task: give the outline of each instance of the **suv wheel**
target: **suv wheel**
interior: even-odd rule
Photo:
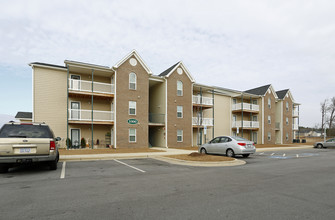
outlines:
[[[9,168],[7,165],[0,165],[0,173],[7,173]]]
[[[50,170],[57,170],[57,166],[59,158],[59,156],[58,154],[55,160],[50,162],[49,164]]]

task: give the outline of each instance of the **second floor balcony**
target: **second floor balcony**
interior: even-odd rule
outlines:
[[[293,128],[291,129],[296,130],[300,130],[298,128],[298,124],[293,124]]]
[[[248,112],[259,112],[259,105],[247,103],[237,103],[232,105],[232,111],[235,112],[243,111]]]
[[[198,105],[213,106],[214,100],[213,102],[213,98],[200,96],[201,95],[193,95],[192,97],[192,101],[193,105]]]
[[[86,94],[92,94],[92,85],[93,87],[93,93],[100,94],[104,96],[109,96],[114,95],[114,84],[105,83],[88,81],[82,80],[73,79],[69,79],[69,92],[72,92]]]
[[[292,114],[294,118],[295,117],[298,117],[299,115],[298,111],[297,110],[293,110]]]
[[[192,125],[195,126],[213,126],[214,124],[214,119],[212,118],[206,118],[196,117],[192,117]]]
[[[165,114],[151,113],[149,113],[149,125],[153,125],[158,126],[162,125],[163,127],[165,124]]]
[[[240,128],[247,129],[259,129],[259,122],[257,121],[233,121],[232,124],[232,128],[237,128],[242,129]]]
[[[110,111],[103,111],[93,110],[93,114],[92,115],[92,110],[74,109],[69,109],[68,112],[68,117],[69,123],[80,124],[90,124],[93,122],[93,124],[113,124],[114,122],[114,112]],[[93,120],[92,119],[93,116]]]

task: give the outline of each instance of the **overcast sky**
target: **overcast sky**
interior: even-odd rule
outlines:
[[[271,83],[275,90],[290,89],[296,102],[301,103],[300,112],[300,125],[313,126],[320,122],[320,102],[335,95],[335,1],[317,0],[313,1],[303,0],[272,1],[268,0],[239,1],[213,0],[199,1],[195,0],[185,1],[129,0],[111,1],[12,1],[1,1],[0,14],[0,78],[0,96],[1,100],[0,113],[14,116],[17,111],[32,111],[31,70],[27,63],[34,62],[43,62],[60,65],[67,59],[103,65],[112,66],[135,48],[155,75],[158,74],[177,62],[182,60],[198,83],[240,90],[245,90]]]

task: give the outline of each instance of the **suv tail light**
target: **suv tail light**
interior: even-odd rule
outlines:
[[[246,146],[246,143],[236,143],[241,146]]]
[[[56,141],[50,141],[50,151],[53,150],[55,150],[56,147],[55,142]]]

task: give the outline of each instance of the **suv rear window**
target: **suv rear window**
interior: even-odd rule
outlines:
[[[43,125],[39,125],[13,124],[6,124],[1,128],[0,133],[0,138],[53,138],[53,135],[51,131],[48,126]]]

